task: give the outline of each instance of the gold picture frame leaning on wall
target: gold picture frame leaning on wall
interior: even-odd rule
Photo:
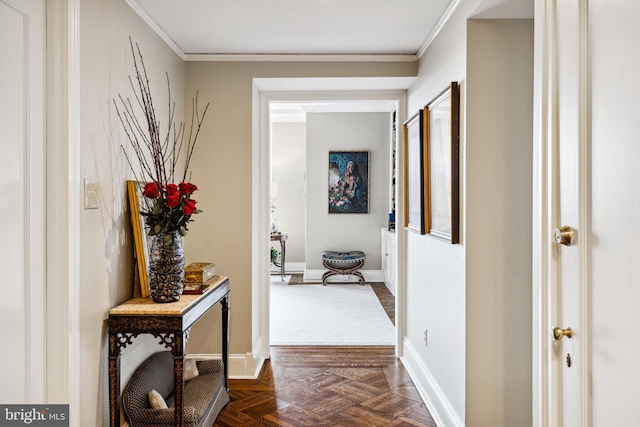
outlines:
[[[424,108],[425,120],[425,143],[429,156],[428,162],[429,202],[429,234],[453,244],[459,243],[459,96],[459,87],[457,82],[452,82],[448,88],[439,95]]]
[[[421,110],[403,124],[404,142],[404,181],[405,217],[404,225],[408,230],[421,234],[429,233],[429,177],[425,170],[425,166],[428,162],[428,154],[427,147],[424,142],[424,112]]]
[[[140,203],[144,201],[144,197],[142,194],[145,184],[144,182],[128,180],[127,187],[131,216],[131,220],[134,242],[134,252],[136,261],[135,272],[134,297],[139,297],[146,298],[150,296],[148,280],[149,252],[150,239],[145,226],[144,218],[140,213],[142,207]]]

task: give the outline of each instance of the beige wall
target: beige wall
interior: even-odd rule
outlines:
[[[186,62],[185,67],[185,87],[187,95],[199,90],[200,100],[212,102],[201,138],[202,145],[198,147],[198,154],[192,163],[194,171],[193,179],[202,189],[198,196],[199,205],[205,212],[192,227],[192,231],[185,243],[186,257],[205,258],[216,263],[218,272],[231,277],[231,323],[230,354],[245,354],[252,351],[252,345],[259,337],[252,337],[252,240],[252,94],[254,78],[343,77],[398,77],[415,75],[416,63],[325,62],[315,63],[287,62]],[[217,330],[195,326],[190,341],[189,351],[193,353],[216,353]],[[214,311],[208,315],[212,322],[218,320]]]
[[[453,80],[461,84],[460,152],[461,156],[461,243],[452,246],[429,236],[407,233],[406,313],[407,321],[404,355],[415,380],[423,390],[442,425],[469,426],[529,426],[531,421],[531,208],[533,31],[531,21],[469,21],[480,1],[468,1],[461,4],[420,60],[418,79],[408,92],[408,115],[412,114],[436,97]],[[428,345],[423,341],[425,327],[428,331]],[[518,330],[517,337],[512,335],[514,325]]]
[[[452,245],[429,236],[406,231],[406,333],[404,354],[408,364],[418,373],[425,373],[417,381],[426,391],[433,412],[439,416],[442,425],[461,426],[465,421],[465,360],[466,356],[465,339],[466,330],[465,295],[465,235],[464,224],[466,212],[464,203],[460,203],[461,244]],[[466,67],[466,20],[480,0],[462,2],[420,60],[418,77],[408,92],[408,114],[409,118],[436,97],[454,81],[458,81],[461,87],[460,156],[464,159],[465,129],[465,102],[464,98]],[[461,184],[464,176],[464,164],[461,160]],[[424,341],[424,329],[427,329],[428,347]],[[462,183],[459,194],[464,194],[464,187]]]
[[[533,20],[469,20],[468,28],[467,81],[466,90],[467,108],[465,192],[466,218],[466,346],[467,350],[466,413],[469,426],[493,425],[514,427],[531,425],[532,349],[532,278],[531,273],[532,237],[533,93]]]
[[[80,9],[80,86],[81,90],[80,157],[80,178],[98,181],[100,190],[99,209],[80,211],[80,289],[81,405],[81,426],[108,426],[107,334],[106,321],[110,308],[132,297],[133,285],[133,250],[125,186],[125,181],[132,178],[128,167],[119,148],[125,141],[111,102],[118,94],[130,94],[127,78],[133,71],[128,35],[138,44],[143,54],[151,84],[158,116],[163,120],[166,116],[166,71],[170,77],[178,120],[183,116],[184,62],[156,35],[139,18],[123,1],[82,1]],[[140,337],[124,350],[122,361],[122,384],[126,385],[130,373],[149,353],[163,349],[153,339]]]

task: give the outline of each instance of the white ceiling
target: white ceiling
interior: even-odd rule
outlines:
[[[124,0],[181,55],[321,55],[400,55],[419,56],[434,37],[449,15],[462,0],[197,0]],[[471,18],[531,18],[533,14],[533,0],[481,0]]]
[[[263,58],[283,56],[287,59],[316,60],[322,56],[332,59],[335,55],[366,58],[374,54],[380,59],[386,55],[397,61],[415,61],[424,51],[461,0],[163,0],[125,0],[184,60],[223,60],[259,56]],[[267,79],[261,83],[263,90],[283,90],[278,85],[294,90],[401,90],[409,87],[414,78],[364,79]],[[274,103],[271,107],[273,120],[304,120],[305,111],[390,111],[394,107],[385,100],[377,102],[294,102]],[[533,14],[533,0],[481,0],[471,18],[531,18]]]
[[[126,0],[140,15],[146,15],[185,54],[270,54],[274,55],[291,54],[308,55],[312,54],[333,55],[415,55],[423,45],[453,0],[241,0],[237,1],[221,0]]]

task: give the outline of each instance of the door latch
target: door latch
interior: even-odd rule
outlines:
[[[570,246],[573,241],[575,233],[573,229],[569,226],[564,226],[554,229],[554,239],[557,244],[561,244],[566,246]]]
[[[554,326],[552,330],[552,334],[554,341],[558,341],[560,340],[564,337],[571,338],[573,334],[573,332],[570,327],[564,329],[558,326]]]

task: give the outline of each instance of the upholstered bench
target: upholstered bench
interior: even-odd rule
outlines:
[[[325,268],[329,270],[323,274],[322,280],[322,284],[326,286],[328,277],[335,275],[347,275],[351,274],[357,276],[361,285],[365,285],[365,280],[359,269],[365,264],[366,256],[364,252],[360,251],[339,252],[329,251],[324,251],[322,254],[322,262]]]
[[[167,351],[161,351],[150,356],[135,372],[131,378],[122,396],[122,404],[132,427],[174,426],[174,363],[172,354]],[[195,371],[189,368],[185,360],[185,385],[183,391],[183,423],[185,427],[208,427],[213,425],[217,417],[226,404],[230,401],[224,382],[222,360],[205,360],[196,362]],[[186,380],[187,376],[193,379]]]

